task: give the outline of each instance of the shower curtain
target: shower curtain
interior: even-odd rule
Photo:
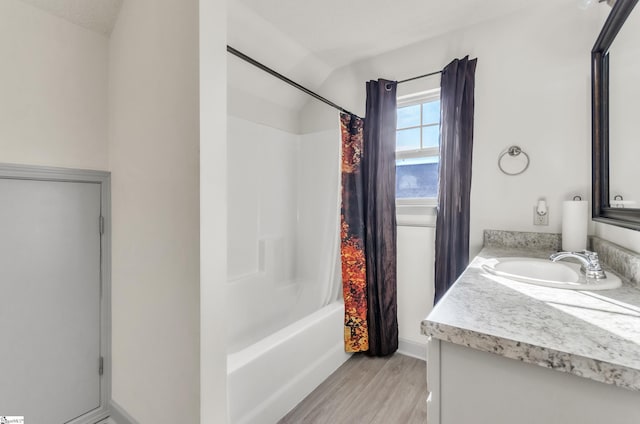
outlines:
[[[345,304],[345,351],[350,352],[366,352],[370,355],[385,356],[396,352],[398,345],[396,258],[395,169],[396,87],[396,83],[385,80],[367,82],[366,120],[350,114],[341,113],[342,159],[341,254],[342,260],[343,289]]]
[[[363,138],[363,132],[364,120],[354,115],[341,113],[340,122],[342,141],[342,157],[341,162],[342,184],[341,225],[341,254],[343,289],[345,308],[344,339],[346,352],[360,352],[368,350],[367,299],[364,216],[362,160]]]

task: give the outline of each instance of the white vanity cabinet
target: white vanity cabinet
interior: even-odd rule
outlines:
[[[436,339],[431,339],[428,344],[427,377],[429,395],[428,402],[428,424],[630,424],[640,423],[640,392],[625,389],[532,364],[527,363]]]
[[[541,248],[541,236],[515,233],[502,234],[492,230],[489,239],[520,240],[522,246],[485,245],[483,249],[422,322],[422,334],[429,337],[427,352],[428,424],[640,424],[640,288],[625,277],[621,287],[608,290],[569,290],[539,286],[504,278],[487,272],[484,266],[500,257],[548,258],[553,246]]]

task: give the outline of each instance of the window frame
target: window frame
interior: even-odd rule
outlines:
[[[397,109],[404,107],[427,103],[433,101],[440,100],[440,88],[429,90],[397,97]],[[395,151],[396,161],[399,160],[423,157],[438,157],[438,163],[440,159],[440,145],[436,147],[432,147],[408,150]],[[436,207],[438,201],[437,197],[421,197],[417,198],[396,198],[396,207],[408,207],[423,206]],[[422,128],[431,125],[422,125],[422,106],[421,109],[421,117],[420,126],[409,127],[401,129],[417,128],[421,128],[421,143],[422,141]],[[396,135],[399,130],[396,124]],[[441,126],[441,120],[437,125]]]

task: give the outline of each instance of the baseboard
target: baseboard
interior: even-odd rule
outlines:
[[[112,400],[111,399],[110,406],[110,417],[111,421],[115,424],[140,424],[136,420],[127,413],[122,407]]]
[[[422,343],[407,339],[399,338],[398,353],[418,359],[426,361],[426,355],[427,347],[426,342]]]

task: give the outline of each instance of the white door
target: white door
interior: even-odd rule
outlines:
[[[100,406],[100,272],[101,262],[99,220],[101,209],[101,185],[92,183],[0,179],[0,415],[24,416],[27,424],[63,424]]]

